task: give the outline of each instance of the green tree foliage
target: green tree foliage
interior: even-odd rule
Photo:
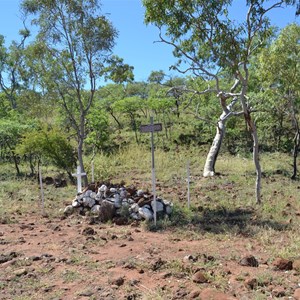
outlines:
[[[130,82],[134,80],[134,78],[133,71],[134,67],[124,63],[124,60],[114,55],[108,61],[109,64],[108,67],[104,68],[101,73],[104,75],[106,80],[111,80],[117,84],[121,84],[125,82]]]
[[[244,22],[237,22],[230,17],[230,10],[231,0],[206,1],[202,0],[189,1],[185,0],[166,0],[160,1],[142,0],[146,10],[145,19],[146,23],[152,23],[160,29],[160,40],[174,47],[173,55],[178,58],[178,63],[172,68],[182,73],[189,73],[210,83],[214,82],[212,86],[208,85],[206,89],[198,92],[199,94],[214,93],[219,100],[222,111],[218,121],[217,132],[212,145],[208,154],[203,174],[205,176],[213,176],[215,172],[215,164],[225,132],[227,119],[234,114],[233,107],[238,99],[246,123],[253,141],[253,158],[257,174],[256,187],[256,201],[260,202],[261,167],[259,162],[258,139],[256,126],[251,116],[251,109],[249,105],[248,89],[249,81],[249,64],[251,57],[262,48],[271,32],[268,19],[266,15],[270,11],[288,4],[294,4],[294,1],[271,1],[257,0],[244,2],[248,7]],[[231,77],[231,89],[225,88],[221,85],[220,76],[225,70]]]
[[[16,150],[18,154],[23,155],[30,157],[30,161],[33,165],[31,167],[34,174],[34,167],[41,161],[46,164],[47,162],[52,164],[58,168],[67,172],[70,179],[73,179],[72,175],[72,171],[76,165],[76,160],[73,146],[71,145],[66,136],[62,133],[60,129],[50,129],[50,130],[45,128],[33,130],[23,134],[22,139],[18,145]]]
[[[271,44],[268,48],[264,49],[258,57],[257,68],[257,75],[261,80],[261,91],[255,96],[264,100],[260,102],[260,108],[261,112],[259,116],[259,120],[264,128],[268,128],[276,150],[283,151],[291,151],[293,148],[294,156],[294,171],[292,177],[295,178],[297,170],[296,158],[300,144],[299,112],[300,106],[300,26],[294,23],[282,29],[279,35]]]
[[[133,96],[131,97],[126,97],[117,101],[113,104],[113,109],[117,112],[123,113],[128,115],[130,119],[130,123],[131,127],[135,134],[135,139],[137,143],[139,142],[137,133],[139,129],[140,123],[138,119],[139,115],[139,113],[143,107],[143,104],[141,100],[138,96]]]
[[[36,55],[33,74],[37,74],[40,78],[42,83],[41,87],[45,88],[48,94],[55,94],[61,105],[65,114],[76,134],[77,138],[77,155],[81,169],[84,171],[83,158],[83,151],[84,141],[87,137],[86,124],[86,118],[93,103],[97,83],[101,77],[101,73],[110,56],[117,33],[109,20],[104,16],[98,14],[100,10],[99,1],[93,0],[59,0],[55,1],[43,0],[24,0],[22,3],[23,10],[26,14],[34,17],[33,22],[39,29],[36,41],[33,46],[33,50]],[[87,184],[87,176],[84,183]]]
[[[100,151],[107,151],[111,150],[109,146],[110,144],[109,120],[109,114],[102,108],[98,106],[100,105],[95,105],[90,111],[87,117],[87,130],[89,133],[86,139],[86,144],[90,147],[89,152],[93,149]]]
[[[125,97],[125,93],[124,88],[121,84],[107,84],[107,85],[99,89],[97,93],[97,105],[99,105],[99,107],[104,109],[105,111],[109,113],[116,123],[119,130],[123,127],[123,126],[120,121],[119,117],[117,113],[114,109],[114,104],[117,100],[122,99]]]
[[[24,85],[26,80],[22,73],[22,66],[24,59],[24,51],[25,41],[29,36],[30,32],[26,29],[19,31],[22,37],[20,43],[18,43],[15,41],[12,42],[9,48],[6,49],[4,36],[0,35],[0,89],[5,95],[9,103],[10,104],[8,108],[12,109],[16,109],[18,105],[17,97],[17,93],[22,89],[22,85]]]
[[[20,175],[20,171],[19,167],[20,159],[16,151],[17,144],[20,142],[22,136],[25,132],[30,130],[34,126],[33,122],[26,124],[20,115],[13,111],[12,111],[4,118],[0,118],[0,140],[1,160],[9,159],[14,163],[17,175]]]

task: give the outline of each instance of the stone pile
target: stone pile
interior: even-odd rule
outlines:
[[[153,195],[147,191],[138,190],[133,187],[127,187],[120,185],[102,184],[97,186],[93,184],[88,187],[73,200],[71,205],[66,206],[64,210],[64,215],[69,215],[76,212],[82,214],[89,212],[95,216],[99,217],[100,221],[105,222],[111,220],[115,217],[124,217],[136,220],[152,220],[154,217],[154,204]],[[157,218],[168,216],[172,213],[173,204],[170,202],[157,197],[156,200],[156,206]]]

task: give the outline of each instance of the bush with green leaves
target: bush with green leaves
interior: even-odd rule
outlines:
[[[21,121],[21,117],[14,111],[10,111],[5,118],[0,119],[0,139],[1,161],[6,160],[13,161],[16,169],[17,175],[20,175],[20,171],[19,167],[20,157],[18,157],[18,153],[16,151],[16,147],[20,140],[23,134],[34,126],[33,122],[27,124],[25,120]]]
[[[55,128],[51,129],[43,128],[43,129],[31,131],[23,135],[23,138],[21,142],[17,147],[17,151],[19,154],[26,155],[32,158],[34,158],[35,164],[39,163],[41,161],[46,164],[50,163],[60,169],[65,170],[68,174],[71,179],[72,177],[71,172],[76,165],[76,159],[75,152],[73,147],[64,134],[61,130]]]

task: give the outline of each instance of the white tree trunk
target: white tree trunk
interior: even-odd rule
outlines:
[[[260,163],[259,158],[259,146],[258,139],[257,130],[256,126],[251,117],[250,112],[248,108],[246,103],[245,92],[243,92],[241,96],[241,103],[243,108],[244,116],[245,120],[247,124],[252,137],[253,147],[253,160],[255,165],[256,171],[256,182],[255,187],[256,201],[259,205],[261,202],[261,179],[262,175]]]
[[[219,120],[218,123],[217,130],[214,139],[207,156],[204,168],[203,175],[205,177],[211,177],[215,175],[215,165],[222,143],[223,138],[225,134],[225,128],[226,130],[225,122],[226,124],[226,119],[222,119],[222,115]]]
[[[237,101],[239,99],[235,98],[234,98],[230,104],[226,107],[226,111],[223,111],[218,121],[216,134],[207,156],[204,168],[203,175],[205,177],[213,177],[215,174],[215,166],[218,155],[221,148],[222,142],[225,135],[226,127],[226,122],[227,120],[232,114],[231,110]]]
[[[258,139],[256,126],[252,120],[249,121],[253,124],[251,124],[251,132],[253,140],[253,160],[255,165],[256,171],[256,183],[255,187],[256,197],[256,201],[259,205],[261,202],[261,176],[262,176],[261,172],[261,168],[259,158],[259,152]]]
[[[85,133],[85,117],[83,113],[80,118],[80,125],[78,135],[78,143],[77,147],[78,159],[81,170],[81,172],[85,173],[85,170],[83,160],[83,148]],[[86,174],[83,178],[84,185],[85,187],[88,186],[88,178]]]

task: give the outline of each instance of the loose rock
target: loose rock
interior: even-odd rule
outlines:
[[[74,210],[72,205],[69,205],[65,207],[64,212],[65,215],[71,215],[74,211]]]
[[[112,285],[120,286],[124,284],[125,281],[123,277],[116,277],[118,278],[113,278],[109,283]]]
[[[258,282],[256,278],[249,278],[244,281],[246,282],[244,282],[246,287],[252,290],[256,288],[258,286]]]
[[[108,201],[104,201],[106,200],[102,201],[101,205],[99,209],[99,218],[101,222],[106,222],[113,219],[113,218],[115,214],[115,209],[113,204]]]
[[[272,292],[272,296],[277,297],[281,297],[285,296],[286,293],[284,288],[282,287],[277,287],[273,289]]]
[[[7,254],[1,254],[0,257],[0,264],[4,263],[13,259],[14,258],[15,258],[19,255],[15,252],[11,252]]]
[[[200,283],[199,284],[208,282],[207,276],[202,272],[200,271],[196,272],[192,277],[192,281],[196,283]],[[207,299],[209,299],[208,297]]]
[[[295,300],[300,300],[300,288],[297,288],[295,291],[293,296]]]
[[[92,296],[94,293],[94,292],[90,290],[86,290],[81,292],[80,291],[79,296],[88,297]]]
[[[292,265],[293,269],[294,270],[298,272],[300,272],[300,259],[295,259],[297,260],[294,260]]]
[[[133,219],[138,221],[141,220],[151,221],[154,217],[155,204],[153,200],[153,195],[142,190],[138,190],[132,187],[126,188],[120,185],[113,185],[99,184],[98,187],[94,184],[88,186],[82,193],[77,195],[75,199],[73,199],[72,204],[65,207],[63,215],[68,216],[76,212],[80,214],[84,215],[89,211],[95,216],[97,216],[100,222],[106,222],[110,220],[116,220],[117,223],[124,224],[124,222],[117,222],[121,219],[119,217],[125,218],[124,217]],[[171,202],[165,200],[157,197],[156,202],[156,207],[157,217],[163,217],[172,213],[173,206]]]
[[[90,227],[87,227],[83,229],[82,232],[83,235],[94,235],[96,233],[94,229]]]
[[[273,263],[273,265],[276,269],[281,270],[292,270],[293,268],[293,262],[290,260],[289,260],[282,258],[276,258]]]
[[[14,275],[19,277],[27,274],[27,270],[24,268],[16,270],[12,273],[14,273]]]
[[[201,292],[201,290],[193,290],[189,295],[189,299],[194,299],[198,298]]]
[[[258,262],[254,256],[250,255],[249,255],[245,257],[240,260],[239,264],[243,266],[258,267]]]
[[[188,295],[188,294],[187,290],[183,288],[179,288],[174,294],[172,298],[170,299],[175,300],[180,300],[186,298],[184,297]]]
[[[151,268],[154,272],[155,271],[162,267],[165,263],[166,262],[161,259],[162,258],[157,258],[159,259],[153,261],[152,264]]]

